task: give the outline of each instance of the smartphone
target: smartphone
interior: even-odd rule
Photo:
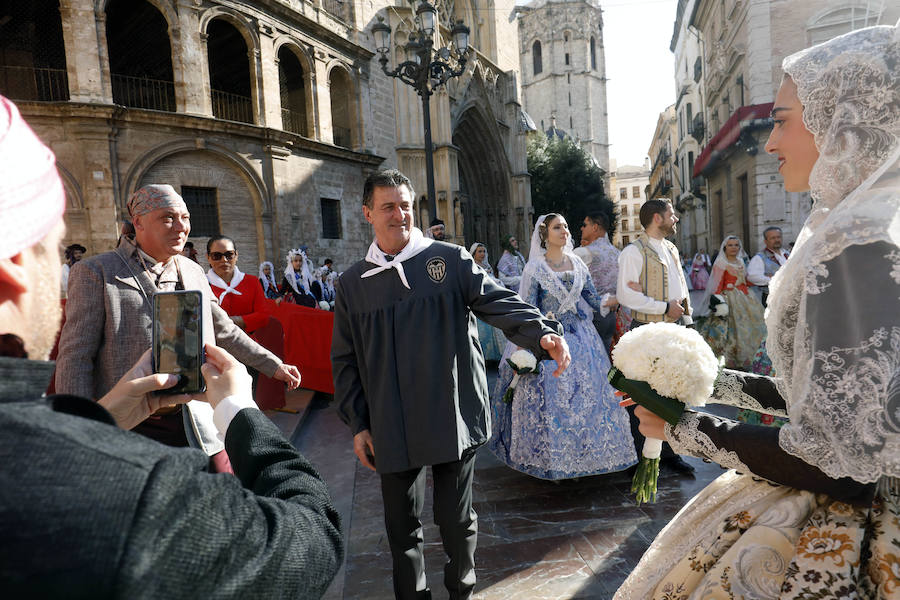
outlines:
[[[179,374],[179,382],[174,386],[154,393],[161,395],[205,392],[206,386],[200,370],[205,358],[203,344],[202,295],[200,291],[176,291],[172,292],[157,292],[153,298],[152,366],[155,373]]]

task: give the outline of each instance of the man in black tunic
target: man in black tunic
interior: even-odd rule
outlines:
[[[483,355],[479,343],[474,315],[501,329],[512,342],[531,351],[539,360],[553,358],[558,363],[557,376],[568,366],[570,358],[560,325],[484,274],[464,248],[428,239],[413,224],[413,190],[409,179],[398,171],[383,171],[369,176],[364,187],[363,211],[376,236],[365,258],[342,274],[337,290],[332,350],[335,396],[340,416],[352,429],[355,453],[365,466],[380,473],[386,528],[393,559],[394,592],[398,599],[430,598],[424,568],[422,527],[420,520],[425,488],[425,466],[431,465],[434,482],[434,514],[448,558],[443,579],[452,599],[471,598],[475,581],[474,558],[477,530],[471,492],[476,449],[491,436],[490,409]]]

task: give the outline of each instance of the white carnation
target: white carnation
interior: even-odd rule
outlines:
[[[514,364],[515,364],[518,370],[526,368],[533,371],[536,367],[537,363],[536,357],[531,352],[521,349],[514,352],[508,359]]]
[[[713,391],[713,385],[719,370],[717,360],[712,350],[697,331],[674,323],[651,323],[632,330],[623,335],[612,352],[613,363],[627,378],[646,382],[660,395],[677,399],[689,406],[704,406]]]

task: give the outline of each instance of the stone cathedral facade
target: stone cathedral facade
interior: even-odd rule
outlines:
[[[523,103],[525,109],[540,130],[558,135],[563,133],[577,140],[585,151],[592,155],[604,173],[610,173],[605,59],[602,12],[598,0],[533,0],[528,5],[518,7],[519,45],[521,60]]]
[[[363,256],[373,234],[360,209],[363,180],[376,169],[398,167],[411,177],[417,192],[416,209],[419,222],[428,220],[421,102],[412,88],[382,73],[370,29],[379,15],[394,28],[394,44],[403,44],[414,23],[415,6],[403,1],[319,0],[35,0],[8,3],[0,18],[0,93],[15,100],[26,119],[56,154],[68,198],[66,243],[81,242],[92,255],[115,247],[129,195],[144,183],[170,183],[184,196],[192,212],[192,239],[200,251],[209,237],[219,232],[234,238],[240,253],[239,268],[255,275],[259,261],[271,260],[281,272],[287,250],[305,244],[317,262],[330,256],[342,270]],[[469,59],[465,73],[431,98],[438,214],[446,223],[450,242],[486,242],[494,262],[499,256],[499,236],[508,232],[527,240],[531,226],[530,183],[526,168],[524,120],[519,100],[517,37],[513,0],[440,0],[441,41],[458,18],[471,27]]]

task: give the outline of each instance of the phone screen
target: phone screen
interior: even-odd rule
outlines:
[[[155,373],[167,373],[180,375],[180,381],[173,387],[157,392],[161,394],[196,393],[206,391],[200,368],[203,363],[202,306],[202,297],[200,291],[177,291],[175,292],[158,292],[153,297],[153,365]]]

